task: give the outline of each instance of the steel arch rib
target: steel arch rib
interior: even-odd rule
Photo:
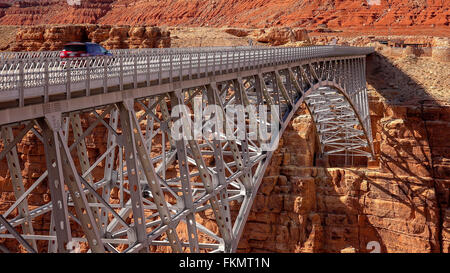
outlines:
[[[353,112],[357,118],[364,132],[364,135],[367,141],[368,147],[372,156],[374,155],[373,146],[372,148],[371,138],[368,133],[369,132],[364,124],[363,120],[360,114],[352,100],[350,99],[348,94],[347,93],[346,89],[341,86],[334,81],[321,81],[312,88],[305,92],[305,94],[302,98],[308,95],[308,93],[312,93],[320,87],[329,87],[333,88],[345,97],[347,103],[349,103],[352,108]],[[311,111],[307,105],[308,112],[311,114]]]
[[[296,112],[305,101],[306,97],[311,94],[315,91],[320,87],[331,87],[340,92],[348,101],[351,105],[353,110],[364,130],[365,135],[372,153],[373,154],[372,148],[369,142],[370,141],[367,135],[367,131],[364,127],[360,116],[353,104],[349,98],[347,93],[345,89],[334,81],[321,81],[315,84],[307,90],[303,94],[294,105],[292,109],[285,120],[281,125],[280,131],[279,135],[282,136],[289,123],[293,117]],[[241,216],[245,223],[250,211],[263,177],[264,175],[259,175],[254,182],[254,187],[249,198],[250,205],[245,213]],[[234,244],[233,242],[232,252],[236,252],[238,244],[243,232],[245,225],[243,225],[236,230]],[[273,152],[267,152],[265,160],[263,169],[259,174],[264,174],[265,171],[270,163]],[[307,105],[306,107],[309,113],[312,117],[311,111]],[[316,125],[315,123],[313,127],[317,130]],[[313,122],[315,122],[313,117]]]

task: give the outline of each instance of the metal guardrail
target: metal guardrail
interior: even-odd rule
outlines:
[[[170,79],[184,77],[204,77],[211,73],[215,75],[262,67],[273,66],[307,59],[356,55],[365,55],[373,52],[374,48],[331,46],[314,46],[296,48],[240,47],[182,48],[117,50],[113,51],[114,56],[88,57],[61,59],[58,52],[2,53],[0,60],[0,102],[19,100],[19,106],[24,106],[24,99],[43,96],[48,102],[48,96],[54,94],[67,93],[69,98],[72,91],[86,90],[87,96],[92,88],[103,88],[107,92],[108,87],[119,85],[122,90],[124,84],[135,84],[157,80],[161,83],[163,79]]]
[[[234,46],[236,47],[203,47],[181,48],[153,48],[131,49],[114,49],[108,50],[115,55],[121,54],[120,55],[132,53],[141,53],[160,54],[164,54],[170,52],[174,53],[179,52],[185,52],[212,51],[234,49],[266,48],[264,47]],[[19,59],[42,58],[48,58],[59,57],[61,51],[31,51],[13,52],[9,52],[0,52],[0,61],[4,60],[13,59]]]

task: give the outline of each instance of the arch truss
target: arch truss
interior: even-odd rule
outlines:
[[[267,149],[267,140],[260,139],[259,130],[264,130],[270,134],[270,142],[279,138],[301,103],[306,104],[315,125],[321,154],[341,156],[372,156],[372,138],[365,78],[365,55],[321,58],[256,69],[226,77],[209,76],[208,80],[187,88],[173,83],[167,91],[136,96],[124,96],[119,100],[73,111],[49,111],[42,117],[1,126],[1,145],[0,159],[6,162],[11,185],[8,201],[1,205],[7,209],[0,217],[0,243],[0,251],[15,251],[11,246],[19,244],[27,252],[74,252],[78,251],[109,252],[232,252],[236,250],[254,199],[274,149]],[[249,128],[253,123],[247,111],[244,117],[245,128],[237,126],[227,113],[231,106],[252,106],[267,106],[268,121],[256,121],[257,131],[250,132]],[[181,117],[201,125],[200,138],[175,138],[173,129]],[[41,169],[30,170],[33,166],[24,163],[25,148],[30,157],[41,152]],[[195,121],[195,105],[204,108],[215,105],[215,111],[208,116]],[[216,129],[227,123],[232,124],[231,137],[215,138],[221,131]],[[177,105],[184,105],[191,113],[173,114]],[[223,123],[208,123],[221,115]],[[258,113],[264,108],[254,107]]]

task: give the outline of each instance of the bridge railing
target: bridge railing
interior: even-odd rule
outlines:
[[[310,47],[288,47],[284,48],[272,47],[237,47],[187,48],[120,50],[114,51],[114,56],[71,58],[62,59],[50,52],[42,52],[34,57],[36,53],[18,54],[19,58],[0,58],[0,102],[19,99],[19,105],[23,107],[25,98],[38,97],[44,96],[47,101],[49,95],[63,93],[69,94],[73,91],[87,90],[85,95],[89,95],[89,90],[102,87],[107,92],[108,87],[119,85],[122,90],[124,84],[132,84],[136,87],[138,82],[162,81],[167,78],[171,81],[175,78],[181,79],[185,77],[192,78],[206,77],[211,74],[215,75],[269,66],[273,66],[308,59],[352,55],[365,55],[373,52],[373,48],[368,48],[333,46],[314,46]]]
[[[234,47],[203,47],[181,48],[149,48],[127,49],[114,49],[108,50],[115,55],[121,54],[119,55],[134,53],[164,54],[169,52],[176,53],[188,52],[209,51],[213,51],[224,50],[232,48],[235,49],[240,49],[259,48],[261,47],[237,46]],[[0,52],[0,60],[15,59],[45,58],[59,57],[61,51],[22,51],[20,52]]]

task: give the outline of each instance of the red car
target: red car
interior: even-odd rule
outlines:
[[[99,44],[87,42],[85,43],[77,42],[73,42],[65,45],[63,50],[60,53],[60,57],[63,58],[88,57],[93,56],[112,56],[112,53],[101,46]]]

